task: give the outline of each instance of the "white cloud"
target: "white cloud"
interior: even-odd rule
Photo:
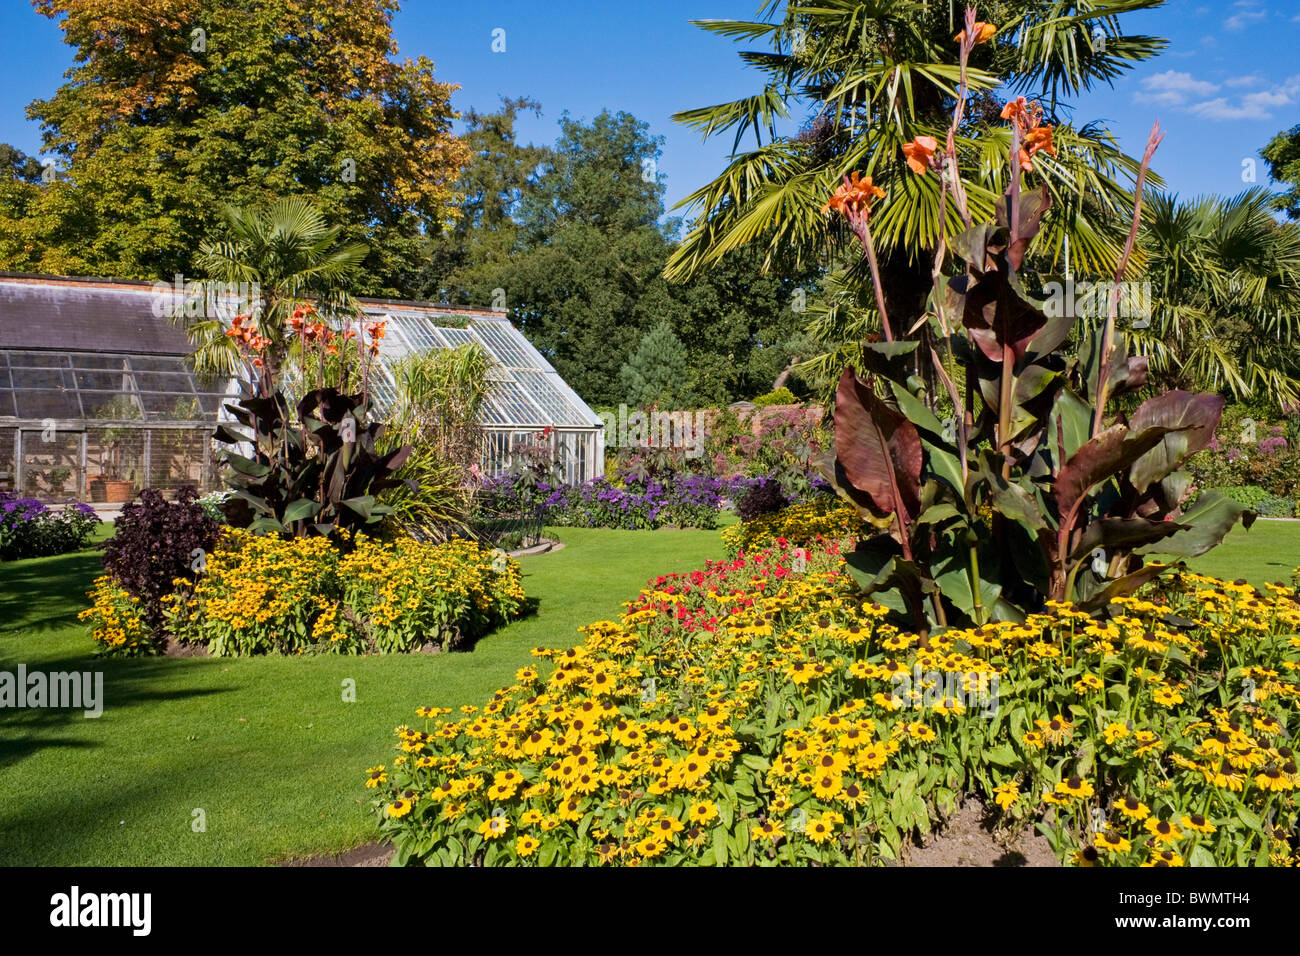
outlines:
[[[1217,89],[1217,85],[1212,82],[1197,79],[1188,73],[1171,70],[1156,74],[1144,79],[1144,85],[1150,90],[1184,93],[1196,95],[1211,92]]]
[[[1247,93],[1235,102],[1226,97],[1218,97],[1193,104],[1187,108],[1193,114],[1212,120],[1272,120],[1275,109],[1288,106],[1300,100],[1300,76],[1293,76],[1270,88]]]
[[[1223,22],[1224,29],[1231,31],[1241,30],[1256,21],[1263,19],[1267,16],[1267,12],[1261,8],[1259,0],[1238,0],[1233,6],[1239,11]]]
[[[1182,110],[1208,120],[1224,121],[1237,120],[1270,120],[1278,109],[1300,103],[1300,73],[1279,82],[1271,82],[1257,73],[1231,76],[1220,83],[1198,78],[1190,73],[1170,69],[1143,78],[1140,90],[1132,96],[1135,102]],[[1235,90],[1233,95],[1210,95]]]
[[[1192,113],[1205,119],[1218,120],[1259,119],[1266,118],[1266,114],[1261,115],[1259,109],[1248,109],[1243,106],[1235,106],[1226,98],[1221,97],[1194,104],[1189,108]]]
[[[1218,86],[1214,83],[1197,79],[1189,73],[1171,70],[1143,78],[1143,90],[1134,95],[1135,101],[1173,107],[1185,105],[1192,98],[1203,97],[1218,90]]]

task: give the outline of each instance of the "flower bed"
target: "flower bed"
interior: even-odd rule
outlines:
[[[1037,825],[1063,859],[1085,864],[1141,865],[1295,863],[1296,764],[1286,739],[1300,729],[1296,708],[1300,615],[1295,589],[1274,585],[1261,595],[1247,586],[1184,573],[1115,603],[1110,620],[1097,620],[1066,604],[1017,622],[915,637],[888,624],[884,608],[854,598],[834,547],[803,556],[808,572],[796,574],[791,550],[768,551],[651,581],[620,621],[592,623],[581,646],[562,651],[534,650],[540,664],[524,668],[482,708],[418,709],[419,725],[397,729],[397,757],[366,773],[381,828],[397,847],[397,861],[437,864],[867,864],[905,856],[911,838],[955,810],[964,794],[981,796],[1009,828]]]
[[[742,553],[789,545],[812,548],[822,542],[841,542],[857,538],[864,530],[863,521],[854,507],[833,494],[823,493],[812,496],[806,501],[767,515],[723,529],[721,537],[729,555],[734,557]]]
[[[163,598],[167,632],[183,643],[203,646],[213,656],[243,656],[266,653],[396,653],[416,650],[429,643],[446,647],[474,637],[523,613],[525,600],[517,562],[461,539],[437,546],[405,538],[383,543],[359,535],[355,549],[345,555],[324,537],[284,539],[229,529],[223,534],[193,586],[178,578],[178,590]],[[96,580],[91,608],[82,614],[104,652],[130,654],[159,650],[160,642],[145,626],[134,599],[109,576]]]
[[[489,481],[481,493],[481,506],[496,513],[527,511],[539,506],[545,509],[547,523],[560,526],[595,527],[636,530],[670,526],[709,529],[716,527],[724,498],[732,492],[727,482],[710,476],[683,474],[637,480],[630,478],[617,481],[601,478],[574,485],[554,486],[544,482],[530,482],[513,475]]]
[[[98,522],[98,518],[90,506],[80,502],[66,505],[56,512],[34,498],[22,498],[6,492],[0,492],[0,560],[14,560],[60,554],[85,548]]]

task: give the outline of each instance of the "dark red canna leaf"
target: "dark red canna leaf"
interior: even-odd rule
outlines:
[[[1175,390],[1153,398],[1142,404],[1134,414],[1129,426],[1136,432],[1159,425],[1171,430],[1160,442],[1134,462],[1130,469],[1129,478],[1135,488],[1143,494],[1153,482],[1159,481],[1176,469],[1191,455],[1207,446],[1212,439],[1226,401],[1222,396],[1206,393],[1194,395],[1181,390]]]
[[[837,391],[835,413],[835,438],[838,461],[849,481],[868,496],[877,513],[881,515],[897,514],[905,527],[920,511],[920,480],[923,450],[919,431],[904,415],[884,403],[848,368],[843,374]]]

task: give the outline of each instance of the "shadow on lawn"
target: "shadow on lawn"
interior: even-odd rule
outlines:
[[[76,614],[89,604],[85,596],[95,578],[104,572],[100,552],[91,550],[76,552],[48,558],[0,564],[0,632],[20,629],[33,632],[41,632],[78,624]]]
[[[88,656],[26,661],[6,655],[0,662],[0,669],[16,675],[18,664],[27,664],[29,673],[38,670],[45,674],[103,672],[102,715],[97,718],[87,718],[83,709],[43,707],[37,708],[0,708],[0,770],[46,748],[93,748],[101,746],[97,739],[102,733],[94,722],[109,719],[117,712],[140,705],[197,698],[238,690],[236,686],[203,688],[155,688],[157,680],[174,680],[177,668],[203,666],[205,662],[176,660],[164,658],[102,659]],[[79,727],[89,733],[80,738],[74,731]]]
[[[480,642],[489,638],[512,625],[525,620],[538,614],[542,603],[537,597],[525,597],[519,616],[495,627],[481,634],[455,641],[448,650],[452,653],[472,653]]]

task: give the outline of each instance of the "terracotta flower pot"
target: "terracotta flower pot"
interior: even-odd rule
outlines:
[[[114,479],[106,479],[101,477],[91,478],[88,484],[91,501],[95,503],[117,503],[129,501],[132,497],[134,492],[133,484],[130,480]]]
[[[104,484],[105,490],[105,500],[110,503],[127,502],[133,497],[134,489],[133,483],[128,480],[105,480]]]

